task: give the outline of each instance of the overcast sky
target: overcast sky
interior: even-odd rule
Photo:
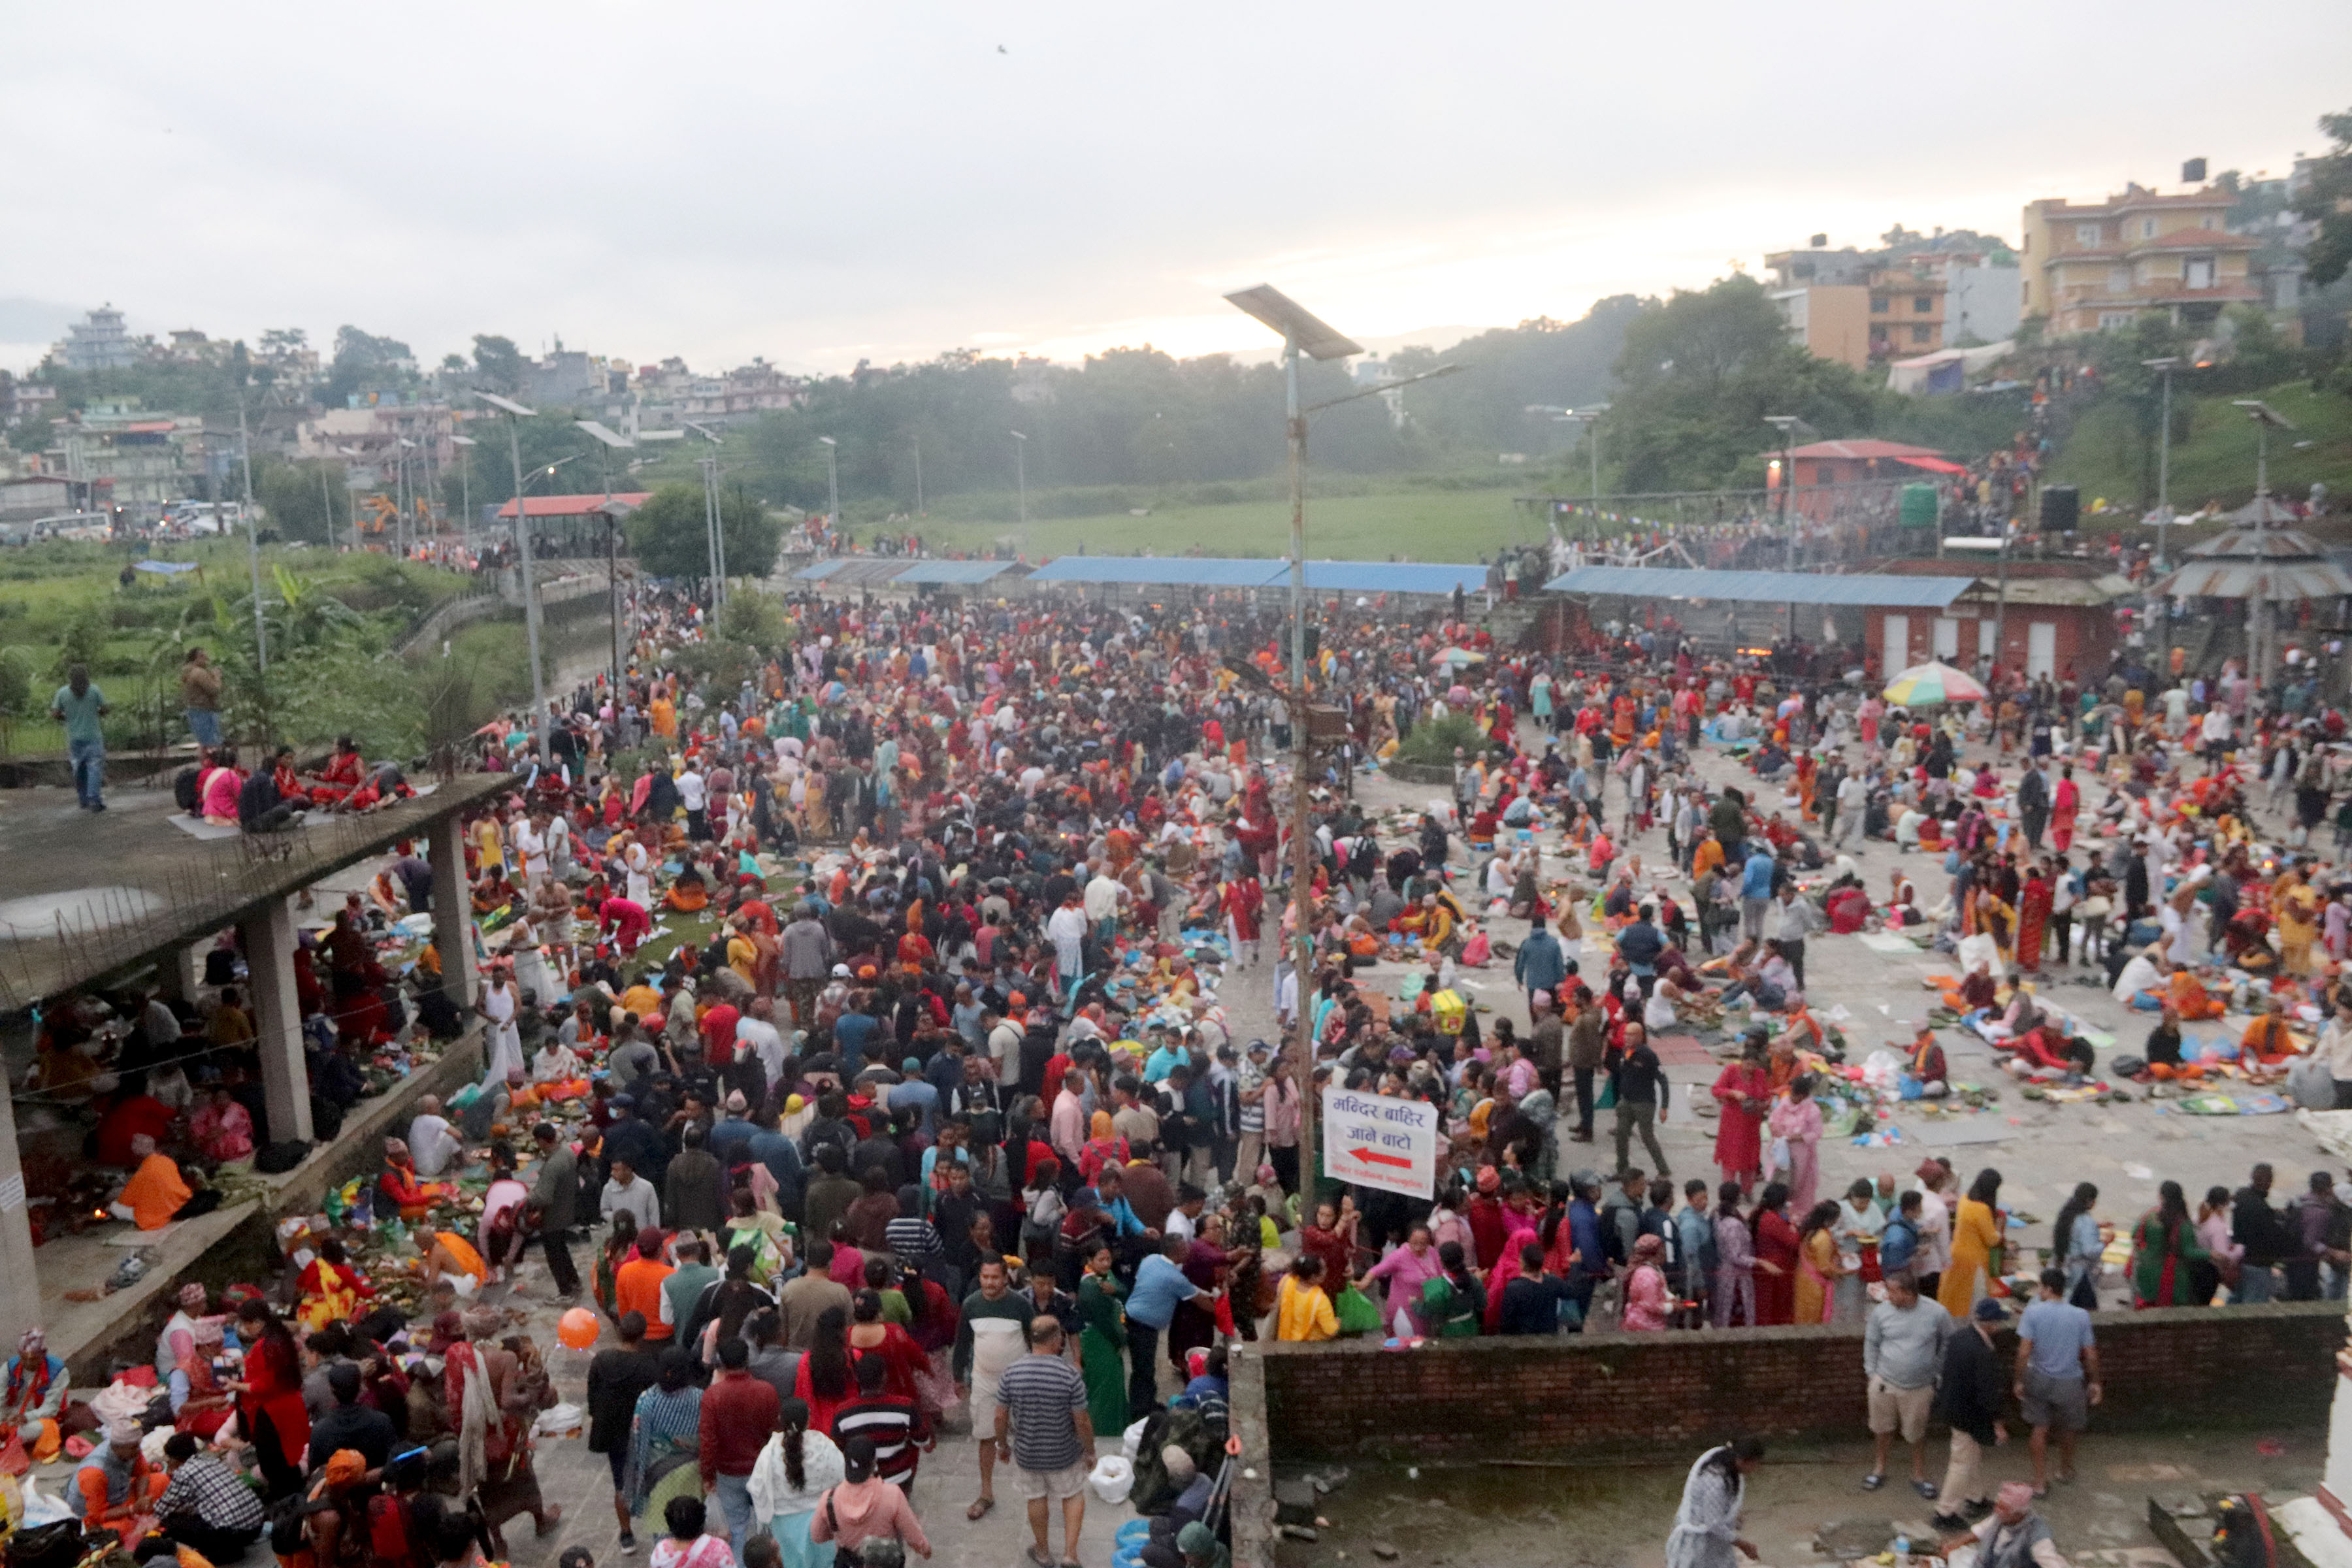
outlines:
[[[2352,7],[2338,0],[2116,4],[2012,0],[1920,11],[1833,0],[1788,14],[1714,0],[1667,5],[1402,5],[1382,0],[650,5],[589,0],[307,7],[239,0],[84,7],[6,0],[0,80],[13,145],[0,286],[0,366],[25,369],[71,315],[109,300],[145,332],[192,325],[219,337],[300,325],[322,347],[343,321],[406,341],[428,363],[483,331],[646,362],[675,353],[707,370],[761,356],[800,369],[925,357],[952,345],[1060,356],[1145,341],[1182,354],[1267,342],[1218,292],[1270,280],[1359,337],[1580,314],[1599,296],[1699,284],[1813,232],[1867,242],[1895,222],[2016,233],[2023,201],[2176,180],[2183,157],[2284,174],[2294,152],[2323,150],[2315,116],[2352,106]]]

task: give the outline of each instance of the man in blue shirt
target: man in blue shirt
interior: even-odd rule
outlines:
[[[1126,1304],[1130,1365],[1129,1412],[1149,1412],[1158,1402],[1156,1366],[1160,1334],[1171,1324],[1177,1304],[1204,1294],[1182,1272],[1179,1261],[1189,1249],[1189,1242],[1171,1236],[1161,1240],[1159,1250],[1142,1258]]]
[[[2087,1423],[2088,1407],[2101,1401],[2100,1367],[2089,1312],[2064,1300],[2067,1281],[2063,1269],[2053,1268],[2042,1271],[2038,1299],[2020,1314],[2013,1391],[2032,1428],[2031,1445],[2036,1493],[2048,1489],[2047,1445],[2053,1426],[2059,1432],[2062,1481],[2074,1479],[2077,1436]]]
[[[52,700],[51,716],[64,723],[79,808],[97,812],[106,809],[102,798],[104,744],[100,719],[110,710],[101,690],[91,682],[86,664],[76,663],[69,668],[68,684],[58,689]]]
[[[1770,898],[1777,862],[1765,841],[1759,838],[1743,868],[1740,892],[1743,936],[1748,940],[1761,941],[1764,934],[1764,919]]]
[[[1603,1186],[1597,1173],[1588,1169],[1576,1172],[1570,1179],[1573,1196],[1567,1212],[1571,1245],[1577,1256],[1568,1277],[1569,1296],[1579,1309],[1575,1331],[1580,1331],[1597,1284],[1612,1273],[1597,1203]]]

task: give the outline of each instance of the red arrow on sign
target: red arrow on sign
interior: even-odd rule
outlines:
[[[1408,1170],[1412,1168],[1412,1162],[1409,1159],[1374,1152],[1361,1146],[1352,1148],[1347,1152],[1349,1156],[1362,1162],[1388,1165]]]

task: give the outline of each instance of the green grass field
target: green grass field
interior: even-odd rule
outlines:
[[[2297,428],[2270,433],[2269,479],[2273,494],[2302,500],[2313,481],[2325,482],[2337,498],[2352,492],[2352,397],[2312,391],[2308,382],[2294,382],[2263,392],[2260,397]],[[2189,511],[2214,499],[2227,508],[2244,502],[2253,491],[2256,464],[2256,433],[2248,413],[2233,406],[2229,397],[2198,400],[2186,436],[2177,436],[2171,450],[2170,493],[2176,511]],[[2051,480],[2077,485],[2085,509],[2099,498],[2132,509],[2154,500],[2154,466],[2122,407],[2109,405],[2092,409],[2078,424],[2048,470]]]
[[[1513,505],[1511,489],[1401,491],[1308,500],[1306,510],[1307,554],[1309,558],[1469,563],[1492,554],[1501,546],[1543,538],[1544,527],[1535,516]],[[1286,502],[1274,500],[1157,509],[1139,518],[1124,512],[1088,517],[1032,521],[1024,532],[1018,523],[925,521],[921,529],[940,550],[982,551],[1004,541],[1034,559],[1079,552],[1103,555],[1180,554],[1194,548],[1210,556],[1278,557],[1287,553],[1289,512]]]

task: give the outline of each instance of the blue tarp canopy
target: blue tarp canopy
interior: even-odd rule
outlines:
[[[1003,574],[1021,571],[1019,563],[1006,561],[962,561],[940,560],[917,562],[892,580],[898,584],[934,584],[975,585],[986,583]]]
[[[1479,564],[1310,561],[1305,566],[1306,585],[1312,590],[1360,594],[1396,593],[1450,596],[1458,585],[1465,593],[1484,592],[1488,569]],[[1287,582],[1287,569],[1285,565],[1281,581]]]
[[[1273,585],[1287,579],[1287,562],[1255,559],[1065,555],[1043,566],[1031,575],[1030,582],[1175,586],[1252,588]]]
[[[143,560],[134,563],[133,569],[139,572],[170,575],[174,575],[201,570],[200,564],[195,563],[167,562],[152,560]]]
[[[794,574],[795,581],[818,581],[826,578],[848,564],[852,557],[833,557],[817,561]]]
[[[1574,569],[1545,584],[1546,591],[1643,598],[1669,598],[1772,604],[1942,609],[1979,584],[1977,578],[1864,574],[1827,575],[1777,572],[1588,566]]]

